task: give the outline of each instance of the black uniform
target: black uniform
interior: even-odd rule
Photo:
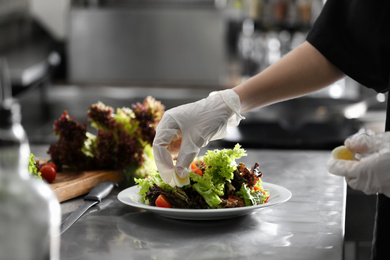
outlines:
[[[307,40],[331,62],[347,75],[368,88],[374,89],[378,92],[388,92],[390,84],[390,0],[327,0],[322,12],[308,35]],[[390,199],[384,195],[379,194],[377,198],[377,208],[372,255],[372,259],[390,259]],[[386,127],[385,131],[390,131],[390,107],[388,102],[387,106]]]

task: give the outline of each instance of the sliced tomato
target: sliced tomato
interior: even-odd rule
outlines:
[[[203,176],[203,172],[198,168],[194,170],[192,170],[192,172],[201,176]]]
[[[170,208],[172,207],[170,202],[168,200],[164,195],[160,194],[157,198],[155,202],[155,205],[158,207]]]
[[[191,170],[192,172],[201,176],[203,176],[203,174],[202,170],[197,167],[195,163],[191,163]]]
[[[255,186],[254,189],[255,191],[259,191],[264,192],[264,190],[257,186]]]
[[[191,165],[191,170],[199,169],[198,168],[196,164],[192,162]]]

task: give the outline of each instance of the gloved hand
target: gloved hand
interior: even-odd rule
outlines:
[[[364,193],[369,194],[382,193],[388,197],[390,197],[390,132],[388,132],[370,136],[365,134],[357,135],[347,139],[345,142],[345,146],[352,151],[362,155],[361,160],[346,160],[330,159],[328,163],[328,171],[333,174],[345,177],[347,182],[351,188],[363,191]]]
[[[198,154],[201,148],[208,144],[209,141],[220,139],[227,135],[227,126],[237,126],[243,117],[239,113],[241,104],[238,96],[233,90],[229,89],[224,91],[213,92],[206,98],[195,102],[176,107],[165,112],[157,127],[156,134],[153,144],[153,151],[157,168],[164,182],[174,186],[183,186],[188,182],[189,168],[191,163]],[[172,156],[179,151],[175,166]]]

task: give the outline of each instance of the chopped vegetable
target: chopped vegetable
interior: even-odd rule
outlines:
[[[158,196],[155,203],[157,207],[171,208],[172,207],[171,204],[165,196],[161,194],[161,195]]]
[[[227,208],[241,207],[245,206],[245,203],[243,199],[238,196],[234,195],[229,195],[228,199],[222,201],[223,206]]]
[[[191,170],[199,169],[198,168],[198,167],[193,161],[190,166],[191,166]]]
[[[203,176],[203,174],[202,170],[197,168],[197,169],[192,170],[192,172],[198,175]]]
[[[192,172],[201,176],[203,176],[203,173],[201,169],[199,169],[197,165],[193,162],[191,164],[191,170]]]
[[[268,199],[269,195],[268,191],[257,191],[253,189],[251,189],[244,183],[243,183],[241,188],[237,193],[238,196],[244,199],[245,203],[246,206],[257,205],[263,204]]]

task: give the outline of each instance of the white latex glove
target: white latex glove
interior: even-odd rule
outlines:
[[[220,139],[227,135],[227,126],[237,126],[243,117],[239,113],[241,104],[238,96],[233,90],[229,89],[224,91],[213,92],[206,98],[195,102],[176,107],[165,112],[157,127],[156,134],[153,144],[153,151],[157,168],[164,182],[173,186],[184,186],[190,172],[189,168],[191,163],[198,154],[201,148],[208,144],[209,141]],[[179,151],[175,166],[172,157],[175,151]],[[178,181],[177,177],[183,179]]]
[[[369,194],[382,193],[388,197],[390,197],[390,132],[370,136],[365,134],[357,135],[347,139],[345,142],[345,146],[350,150],[359,154],[363,154],[362,159],[353,161],[349,160],[344,160],[330,159],[328,163],[328,171],[333,174],[345,177],[348,184],[351,188],[363,191],[364,193]]]

